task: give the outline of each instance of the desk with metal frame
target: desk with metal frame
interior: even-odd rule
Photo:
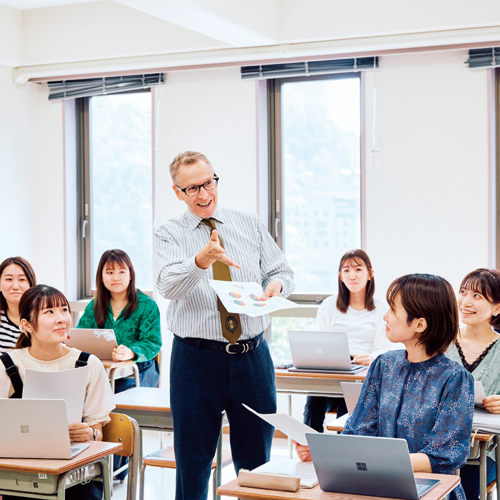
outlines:
[[[343,500],[389,500],[378,497],[350,494],[327,492],[322,491],[319,486],[309,489],[302,488],[296,492],[290,492],[244,487],[239,487],[236,479],[218,488],[217,493],[220,495],[236,497],[240,499],[255,500]],[[419,500],[439,500],[445,497],[459,484],[460,480],[458,476],[452,475],[433,474],[425,473],[415,473],[416,478],[440,479],[440,483]]]
[[[0,458],[0,495],[26,496],[36,498],[64,500],[66,487],[84,482],[92,478],[102,476],[104,485],[104,500],[110,500],[110,481],[107,457],[115,452],[121,451],[123,447],[118,443],[90,442],[90,447],[71,460],[27,459],[15,459]]]
[[[111,387],[113,395],[115,391],[115,383],[116,379],[127,377],[134,374],[136,387],[140,387],[140,382],[139,371],[137,365],[137,363],[131,360],[124,361],[102,360],[101,361],[108,377]]]
[[[173,421],[169,404],[169,389],[141,387],[131,389],[115,395],[115,402],[116,408],[114,412],[123,413],[135,419],[139,425],[140,431],[140,453],[139,462],[142,466],[143,448],[142,430],[154,430],[168,432],[173,432]],[[221,484],[222,442],[222,432],[220,432],[216,455],[217,459],[216,480],[217,487]]]

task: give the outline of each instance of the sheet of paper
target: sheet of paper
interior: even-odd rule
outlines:
[[[49,372],[26,369],[23,392],[23,399],[63,399],[66,404],[66,408],[68,424],[77,423],[81,422],[82,418],[85,393],[88,375],[88,366],[73,369]]]
[[[486,397],[486,395],[481,381],[475,381],[474,384],[474,397],[475,405],[478,406],[483,406],[483,401]]]
[[[286,414],[261,414],[244,404],[243,405],[244,407],[270,424],[293,440],[302,445],[307,445],[306,433],[317,433],[317,431],[313,429],[292,417]]]
[[[300,478],[300,486],[306,488],[311,488],[318,484],[318,481],[313,462],[302,462],[297,458],[289,458],[279,457],[251,471],[253,473],[283,474]]]
[[[260,298],[264,293],[260,284],[253,282],[230,282],[214,280],[208,280],[210,285],[215,291],[229,313],[245,314],[252,317],[264,315],[279,310],[300,307],[291,301],[280,297],[273,297],[261,302]]]

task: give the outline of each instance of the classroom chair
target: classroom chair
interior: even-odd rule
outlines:
[[[469,457],[466,464],[476,465],[480,466],[482,454],[485,460],[486,455],[486,451],[493,451],[499,444],[499,436],[495,435],[479,434],[476,433],[472,436],[471,440]],[[480,500],[493,500],[496,496],[496,500],[500,500],[500,490],[497,490],[497,481],[495,480],[485,486],[485,491],[480,493]],[[498,450],[497,452],[497,458],[498,456]]]
[[[114,413],[110,413],[111,421],[103,427],[103,441],[121,443],[124,449],[116,455],[129,457],[127,483],[127,500],[135,500],[137,489],[137,476],[139,468],[140,438],[140,432],[138,424],[136,420],[124,414]]]

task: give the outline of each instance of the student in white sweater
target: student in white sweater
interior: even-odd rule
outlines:
[[[378,355],[391,349],[399,348],[399,344],[392,344],[385,335],[385,324],[383,317],[390,307],[385,302],[374,298],[375,285],[373,269],[368,255],[361,248],[347,252],[341,259],[339,267],[338,282],[339,294],[330,296],[321,304],[316,317],[316,329],[322,331],[335,331],[347,333],[350,353],[354,363],[369,366]],[[319,432],[323,432],[325,414],[336,409],[338,418],[347,412],[343,398],[333,398],[308,396],[304,412],[304,423],[308,425]]]

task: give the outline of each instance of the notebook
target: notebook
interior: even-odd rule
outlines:
[[[355,364],[351,362],[346,332],[306,331],[288,331],[291,354],[294,367],[287,369],[292,372],[298,372],[300,371],[309,372],[352,374],[367,368],[365,366]]]
[[[73,458],[89,447],[90,443],[70,443],[65,401],[61,400],[35,399],[0,399],[0,427],[2,431],[0,435],[0,458],[32,458],[55,459],[69,459]]]
[[[363,385],[362,383],[344,382],[340,383],[347,409],[349,415],[352,415],[354,411],[358,401]]]
[[[331,492],[403,499],[408,500],[417,500],[437,485],[439,480],[431,479],[415,478],[412,468],[407,442],[403,439],[333,434],[319,434],[307,433],[307,438],[312,458],[321,489],[326,492]]]
[[[75,348],[94,355],[103,360],[112,360],[112,351],[117,345],[114,332],[112,329],[72,329],[69,330],[66,342],[66,346]]]

